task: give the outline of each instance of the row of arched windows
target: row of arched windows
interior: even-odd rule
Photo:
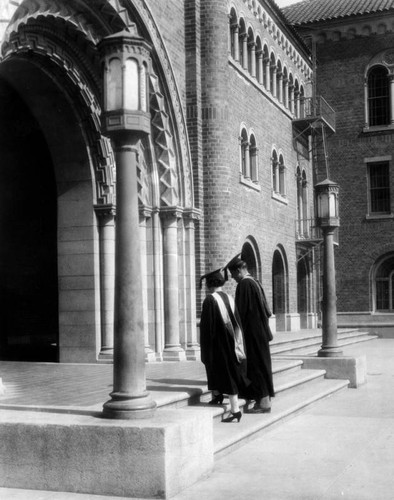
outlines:
[[[269,51],[267,44],[263,44],[259,35],[256,36],[252,28],[247,28],[244,20],[242,17],[238,20],[235,9],[231,10],[229,27],[230,31],[229,37],[231,57],[241,65],[244,70],[248,71],[251,77],[256,79],[268,92],[294,114],[296,118],[303,118],[305,113],[304,107],[305,99],[304,87],[281,62],[275,55],[273,51]]]

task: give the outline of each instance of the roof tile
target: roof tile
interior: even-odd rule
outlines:
[[[357,15],[394,10],[394,0],[305,0],[283,8],[282,12],[292,25],[298,25],[321,21],[330,20]]]

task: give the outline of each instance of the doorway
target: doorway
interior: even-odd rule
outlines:
[[[0,348],[0,360],[56,362],[58,359],[58,285],[57,262],[57,197],[54,171],[48,147],[40,128],[24,102],[15,90],[2,79],[0,85],[0,240],[1,244],[0,263],[0,294],[4,312],[1,319]]]

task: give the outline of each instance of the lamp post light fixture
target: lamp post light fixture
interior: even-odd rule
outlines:
[[[324,241],[323,287],[322,322],[322,344],[321,348],[318,352],[318,356],[323,357],[332,357],[341,355],[342,353],[337,343],[337,318],[336,295],[335,269],[334,246],[334,231],[339,225],[338,202],[339,185],[327,179],[315,185],[315,191],[317,199],[317,210],[318,224],[322,229]]]
[[[116,168],[116,215],[115,254],[114,352],[113,387],[112,398],[103,405],[103,413],[104,417],[130,419],[151,417],[157,406],[146,389],[145,358],[145,343],[143,327],[143,297],[141,271],[140,238],[137,180],[138,142],[149,134],[151,126],[148,99],[148,76],[151,63],[150,55],[151,47],[143,38],[138,35],[136,26],[132,24],[129,31],[124,31],[108,36],[100,42],[99,47],[104,65],[104,102],[102,118],[103,133],[111,138],[114,147]]]

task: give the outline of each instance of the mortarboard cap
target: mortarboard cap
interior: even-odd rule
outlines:
[[[230,260],[225,267],[231,271],[231,269],[235,269],[239,267],[246,262],[242,259],[242,255],[243,254],[239,253]]]
[[[220,268],[216,270],[211,272],[204,275],[200,278],[200,288],[202,288],[202,281],[205,279],[207,283],[218,283],[217,286],[222,286],[227,279],[227,273],[223,274],[223,268]]]

